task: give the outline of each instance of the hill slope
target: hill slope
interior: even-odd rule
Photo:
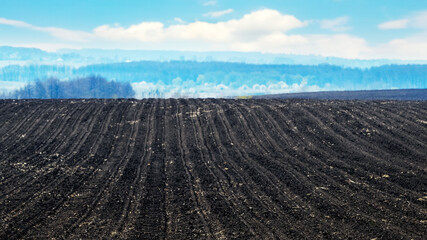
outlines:
[[[150,100],[141,101],[129,100],[8,100],[0,102],[0,220],[0,239],[35,238],[73,238],[221,239],[230,238],[253,239],[271,238],[290,239],[338,238],[371,239],[422,239],[427,233],[426,159],[427,153],[427,102],[275,100]]]
[[[282,94],[276,94],[266,95],[254,96],[254,98],[263,98],[270,99],[274,98],[281,99],[312,99],[335,100],[427,100],[427,89],[399,89],[397,90],[377,90],[355,91],[335,91],[313,92],[290,93]]]

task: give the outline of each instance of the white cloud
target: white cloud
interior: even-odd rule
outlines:
[[[392,40],[388,42],[371,48],[371,50],[368,54],[369,58],[378,58],[379,55],[382,58],[394,59],[415,60],[427,60],[427,32],[423,32],[409,37],[403,38],[397,38]]]
[[[215,1],[210,1],[203,3],[203,6],[212,6],[217,4],[217,1],[213,0]]]
[[[353,59],[358,58],[362,58],[366,52],[369,52],[369,48],[366,41],[362,38],[360,38],[346,34],[336,34],[330,35],[326,34],[308,35],[288,35],[281,33],[274,34],[271,34],[254,41],[243,43],[240,42],[233,44],[232,48],[238,51],[247,52],[285,53],[289,54],[306,55],[337,56],[338,57]]]
[[[97,37],[102,38],[108,40],[116,41],[125,40],[134,40],[144,42],[156,41],[160,40],[162,34],[164,29],[164,24],[160,22],[143,22],[139,24],[132,25],[128,28],[124,28],[120,26],[115,26],[111,27],[110,25],[103,25],[98,27],[93,30],[93,32]]]
[[[409,19],[398,19],[400,20],[396,20],[383,23],[378,25],[378,28],[381,29],[385,30],[392,29],[402,29],[407,28],[409,21]]]
[[[411,18],[411,23],[412,27],[422,29],[427,30],[427,11],[422,11],[415,14],[416,15]]]
[[[427,11],[421,11],[412,15],[407,17],[407,18],[390,21],[379,24],[377,28],[385,30],[392,29],[402,29],[409,28],[422,29],[427,30]]]
[[[37,30],[48,33],[55,37],[66,40],[79,42],[83,42],[87,41],[94,36],[90,33],[89,33],[82,31],[70,30],[61,28],[53,27],[35,27],[34,30]]]
[[[345,16],[341,17],[334,19],[321,20],[320,23],[321,28],[333,31],[338,32],[346,31],[352,29],[346,24],[349,22],[349,18],[348,16]]]
[[[145,22],[125,28],[120,26],[103,25],[94,29],[95,36],[109,40],[124,40],[146,42],[167,42],[189,40],[208,42],[214,44],[218,43],[231,42],[238,40],[243,41],[251,41],[265,36],[272,33],[278,33],[305,26],[307,24],[290,15],[284,15],[275,10],[265,9],[244,15],[241,19],[235,19],[227,21],[212,23],[198,21],[186,24],[179,24],[166,27],[160,22]]]
[[[369,51],[369,47],[365,39],[347,34],[334,34],[332,35],[323,34],[319,35],[309,35],[308,37],[309,41],[307,45],[298,49],[300,54],[315,54],[325,56],[335,56],[352,59],[360,58],[364,57],[365,52]]]
[[[390,29],[402,29],[409,28],[418,30],[419,32],[410,36],[402,38],[396,38],[384,43],[371,48],[369,55],[370,58],[378,58],[378,57],[395,59],[414,60],[427,60],[427,11],[421,11],[408,16],[405,18],[387,22],[378,25],[378,28],[385,30]]]
[[[0,24],[14,26],[14,27],[18,27],[25,28],[37,31],[45,32],[50,34],[55,37],[66,40],[73,41],[82,42],[86,41],[93,36],[92,35],[92,34],[82,31],[77,31],[54,27],[41,27],[32,25],[22,21],[11,20],[9,19],[0,18]]]
[[[3,18],[0,18],[0,24],[13,26],[18,27],[28,28],[32,28],[33,26],[25,22],[21,21],[12,20]]]
[[[174,21],[181,24],[185,23],[185,21],[178,17],[176,17],[175,16]]]
[[[214,17],[212,18],[220,17],[224,15],[230,14],[231,13],[235,11],[232,9],[225,9],[227,10],[213,12],[209,12],[204,14],[203,16],[208,17]]]

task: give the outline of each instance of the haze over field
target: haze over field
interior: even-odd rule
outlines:
[[[24,86],[28,79],[41,79],[56,78],[68,81],[78,78],[85,78],[89,76],[101,76],[107,79],[122,83],[127,83],[131,85],[135,93],[134,97],[138,98],[159,97],[222,97],[248,95],[273,94],[312,91],[394,89],[427,88],[427,65],[387,65],[365,69],[344,67],[328,65],[296,65],[248,64],[224,62],[169,61],[164,62],[154,61],[144,61],[140,62],[128,62],[99,64],[84,66],[77,68],[66,65],[52,65],[6,66],[0,69],[0,78],[7,79],[6,88],[12,81],[18,87]],[[35,98],[45,98],[38,95],[26,95]],[[16,96],[24,96],[20,94]]]

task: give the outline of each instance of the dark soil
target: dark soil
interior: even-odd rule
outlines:
[[[258,96],[254,96],[254,98],[258,98],[277,99],[277,98],[284,99],[317,99],[340,100],[427,100],[427,89],[397,89],[395,90],[373,90],[351,91],[335,91],[313,92],[290,93],[282,94],[262,95]]]
[[[0,100],[0,239],[235,239],[425,239],[427,230],[427,101],[332,101],[310,100],[164,100],[150,99],[141,101],[131,100]]]

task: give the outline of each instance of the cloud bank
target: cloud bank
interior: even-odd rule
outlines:
[[[364,38],[343,32],[352,29],[348,24],[350,18],[346,16],[334,19],[314,21],[310,20],[302,20],[293,15],[285,14],[273,9],[261,9],[231,20],[211,22],[197,20],[192,22],[185,22],[177,17],[171,25],[156,21],[147,21],[125,27],[118,24],[111,25],[107,24],[96,27],[90,32],[53,27],[41,27],[20,21],[0,18],[0,24],[48,33],[60,42],[56,44],[67,45],[83,48],[110,48],[168,50],[197,51],[233,51],[296,54],[330,56],[353,59],[391,58],[408,60],[427,59],[427,25],[427,11],[418,13],[410,17],[386,22],[377,26],[381,29],[400,29],[409,27],[418,29],[419,33],[403,38],[397,38],[390,41],[374,45],[368,43]],[[320,29],[325,29],[330,31],[322,34],[296,33],[298,29],[303,29],[314,22],[320,23]],[[206,16],[217,17],[233,12],[231,8],[220,12],[211,12]],[[212,0],[208,5],[215,4]]]
[[[156,42],[155,43],[183,41],[198,41],[213,45],[223,43],[231,44],[237,42],[244,42],[253,41],[266,36],[278,33],[283,33],[292,29],[303,27],[308,24],[290,15],[284,15],[274,10],[265,9],[247,14],[240,19],[235,19],[221,22],[213,23],[198,21],[186,24],[179,24],[167,26],[160,22],[143,22],[139,24],[132,25],[127,28],[120,26],[103,25],[94,29],[93,33],[96,37],[107,40],[122,41]]]

